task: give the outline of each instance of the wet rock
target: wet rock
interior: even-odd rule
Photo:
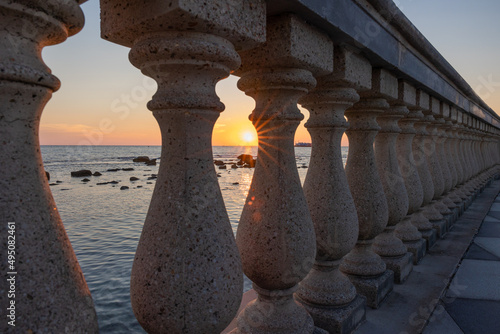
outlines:
[[[236,169],[239,167],[235,164],[232,164],[231,167],[232,169]]]
[[[101,173],[96,171],[97,172],[95,172],[91,175],[96,176],[101,176],[102,174]]]
[[[239,182],[233,182],[235,183],[231,183],[234,185],[239,185]]]
[[[227,169],[226,165],[222,165],[218,167],[220,168],[218,169]]]
[[[85,177],[93,175],[91,174],[93,173],[89,170],[81,170],[77,171],[71,172],[71,176],[74,177]]]
[[[123,171],[134,171],[134,168],[122,168]]]
[[[226,165],[225,164],[223,161],[219,160],[214,160],[214,164],[218,166]]]
[[[136,181],[140,179],[136,177],[130,177],[130,181]]]
[[[49,186],[55,186],[59,184],[56,183],[50,183]]]
[[[61,184],[59,183],[63,183],[63,181],[57,180],[56,183]]]
[[[146,184],[152,184],[152,182],[146,182]]]
[[[147,162],[146,163],[147,166],[154,166],[158,163],[156,163],[156,159],[152,159]]]
[[[252,168],[255,167],[256,162],[256,158],[255,160],[252,155],[242,154],[237,157],[239,160],[237,163],[237,165],[247,165]]]
[[[87,178],[80,180],[83,182],[87,182],[91,181]]]
[[[118,181],[114,181],[114,180],[107,183],[112,184],[117,184],[120,182]]]
[[[126,190],[130,188],[127,186],[122,186],[121,185],[120,190]]]
[[[140,156],[138,157],[133,159],[133,162],[145,162],[145,163],[150,161],[149,157],[147,156]]]
[[[109,183],[107,182],[102,182],[100,183],[95,184],[97,185],[106,185]]]
[[[50,181],[50,173],[46,171],[45,172],[47,179],[48,180]]]
[[[136,187],[138,188],[142,188],[144,186],[140,185],[138,186]]]
[[[106,171],[111,172],[116,172],[120,170],[119,168],[112,168],[114,169],[109,169]]]

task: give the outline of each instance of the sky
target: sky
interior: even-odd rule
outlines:
[[[158,125],[146,105],[156,90],[156,82],[146,77],[128,61],[129,49],[100,39],[99,5],[97,0],[91,0],[81,5],[87,20],[84,29],[60,45],[46,47],[42,52],[43,59],[62,83],[61,89],[55,93],[42,114],[40,130],[41,145],[161,145],[161,138]],[[494,111],[500,112],[500,0],[395,0],[403,12]],[[217,84],[216,92],[226,106],[215,126],[212,141],[214,146],[233,145],[257,145],[256,133],[248,117],[255,105],[254,100],[236,88],[238,78],[231,76]],[[297,130],[294,142],[310,142],[309,134],[303,125],[309,117],[307,110],[301,108],[305,118]],[[348,145],[345,137],[342,145]]]

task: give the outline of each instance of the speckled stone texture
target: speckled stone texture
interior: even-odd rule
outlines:
[[[2,275],[0,286],[0,304],[2,316],[0,332],[5,333],[98,333],[96,313],[90,293],[51,194],[41,158],[38,135],[40,118],[45,105],[60,85],[59,79],[52,75],[41,59],[41,51],[44,46],[61,43],[70,35],[74,35],[82,29],[84,22],[83,14],[76,1],[2,1],[0,5],[0,136],[1,140],[0,155],[3,160],[0,166],[1,175],[0,184],[0,223],[2,258],[0,268]],[[8,237],[8,222],[15,222],[15,260],[11,269],[7,261]],[[5,309],[15,300],[15,327],[8,326]],[[7,297],[10,287],[5,278],[15,276],[15,298]],[[7,276],[8,271],[17,274]]]
[[[253,282],[258,295],[257,301],[249,303],[239,316],[237,328],[231,333],[314,333],[313,319],[301,305],[294,301],[293,296],[298,284],[310,271],[316,257],[316,241],[314,228],[297,171],[294,152],[294,137],[295,131],[303,116],[297,107],[297,100],[317,84],[314,76],[326,75],[333,70],[333,45],[329,38],[292,14],[268,18],[266,43],[260,47],[240,53],[243,65],[237,74],[242,76],[237,86],[256,101],[256,107],[249,117],[258,132],[259,144],[256,168],[238,227],[236,240],[242,259],[244,272]]]
[[[358,215],[359,227],[358,242],[352,251],[344,257],[340,269],[343,273],[347,274],[359,293],[367,297],[367,304],[374,307],[392,290],[393,278],[392,273],[387,275],[386,266],[378,254],[374,253],[371,248],[374,238],[384,230],[388,221],[388,207],[382,183],[376,165],[373,147],[373,142],[380,128],[375,119],[388,109],[389,105],[385,99],[376,96],[397,96],[397,88],[386,77],[383,71],[375,70],[372,75],[372,89],[362,94],[361,100],[345,112],[350,125],[346,132],[349,138],[349,153],[345,170]],[[367,288],[361,289],[359,284],[364,281],[362,285]],[[384,279],[391,279],[390,283],[385,282]]]
[[[148,333],[217,333],[226,328],[237,312],[242,294],[242,271],[241,262],[219,187],[213,163],[211,140],[213,127],[224,106],[215,93],[215,84],[240,66],[240,58],[236,50],[252,47],[265,39],[265,10],[263,1],[148,1],[146,6],[144,1],[103,1],[101,3],[101,25],[103,38],[132,48],[129,57],[132,64],[157,81],[159,89],[148,104],[159,124],[162,135],[162,160],[155,189],[134,260],[131,279],[131,299],[134,312],[139,322]]]
[[[413,253],[413,263],[418,264],[422,258],[426,251],[426,243],[418,229],[411,223],[411,215],[419,209],[423,202],[423,191],[415,161],[413,156],[412,143],[416,132],[413,125],[417,119],[410,115],[409,111],[406,106],[416,107],[416,89],[403,81],[399,81],[399,97],[397,102],[395,102],[395,107],[408,110],[407,115],[398,122],[401,129],[401,133],[397,139],[397,151],[398,159],[408,196],[409,204],[407,215],[395,229],[395,233],[397,237],[403,240],[409,251]]]
[[[433,246],[437,238],[437,234],[429,220],[423,213],[424,208],[431,202],[434,194],[434,186],[428,165],[428,161],[429,149],[426,143],[430,139],[426,128],[426,124],[422,110],[429,110],[430,102],[429,95],[417,89],[416,96],[416,106],[411,108],[409,116],[414,119],[415,135],[413,139],[412,146],[413,157],[418,174],[423,193],[422,204],[411,217],[411,223],[421,232],[422,236],[426,241],[427,250]],[[442,219],[442,215],[438,212],[434,212],[438,220]]]
[[[341,145],[341,138],[347,126],[344,116],[344,110],[360,99],[355,89],[368,89],[371,85],[371,65],[365,60],[346,48],[338,47],[335,51],[334,65],[335,69],[332,74],[319,78],[317,87],[298,101],[309,110],[311,115],[305,126],[311,134],[312,142],[312,152],[308,171],[303,188],[315,228],[317,251],[315,264],[307,276],[299,285],[299,289],[294,298],[301,303],[312,316],[316,325],[332,333],[351,333],[365,317],[365,298],[357,296],[355,288],[347,277],[338,270],[340,259],[352,249],[357,241],[359,226],[354,202],[349,189],[342,162]]]

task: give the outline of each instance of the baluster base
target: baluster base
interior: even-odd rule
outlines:
[[[346,274],[356,288],[358,293],[366,298],[366,305],[372,308],[376,309],[393,289],[394,283],[394,274],[392,270],[385,270],[381,275],[373,277],[359,276],[352,275]]]
[[[443,238],[445,234],[446,234],[448,230],[447,227],[446,218],[444,218],[440,220],[430,220],[431,224],[433,225],[433,229],[436,231],[437,237],[438,238]]]
[[[420,231],[422,235],[422,237],[426,242],[426,247],[427,251],[431,249],[436,242],[437,240],[437,232],[435,229],[431,229],[431,230],[424,231]]]
[[[314,319],[314,325],[326,331],[331,334],[337,334],[352,333],[360,324],[366,320],[366,298],[363,296],[357,295],[355,299],[347,305],[340,307],[327,306],[323,308],[319,308],[315,305],[310,304],[300,298],[299,296],[295,295],[295,299],[304,306],[304,307]]]
[[[380,256],[385,263],[387,268],[388,269],[394,272],[394,281],[396,284],[400,284],[404,283],[412,271],[413,269],[413,253],[407,252],[406,254],[400,257],[388,257]]]
[[[426,254],[426,242],[423,238],[415,241],[403,241],[406,246],[409,252],[413,254],[413,264],[415,265],[419,264],[422,259]]]

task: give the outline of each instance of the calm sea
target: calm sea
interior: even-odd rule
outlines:
[[[46,171],[51,175],[51,189],[60,214],[89,287],[95,304],[101,333],[145,333],[135,319],[130,303],[129,288],[130,273],[135,252],[156,181],[147,178],[158,172],[158,166],[149,166],[132,162],[132,158],[143,155],[159,159],[161,147],[157,146],[42,146],[42,154]],[[218,179],[233,230],[235,233],[251,181],[254,169],[246,168],[217,170],[222,176]],[[256,155],[257,147],[213,147],[214,159],[230,162],[242,153]],[[311,148],[297,146],[295,150],[300,179],[304,181],[307,171],[310,157]],[[81,178],[72,178],[69,172],[82,169],[101,172],[102,176],[89,178],[91,182],[83,183]],[[133,171],[107,171],[107,169],[135,168]],[[251,288],[251,281],[245,279],[245,291]],[[118,184],[97,185],[97,184],[117,180]],[[343,147],[344,164],[348,147]],[[138,177],[138,181],[131,182],[129,177]],[[120,186],[129,186],[129,190],[120,190]]]

